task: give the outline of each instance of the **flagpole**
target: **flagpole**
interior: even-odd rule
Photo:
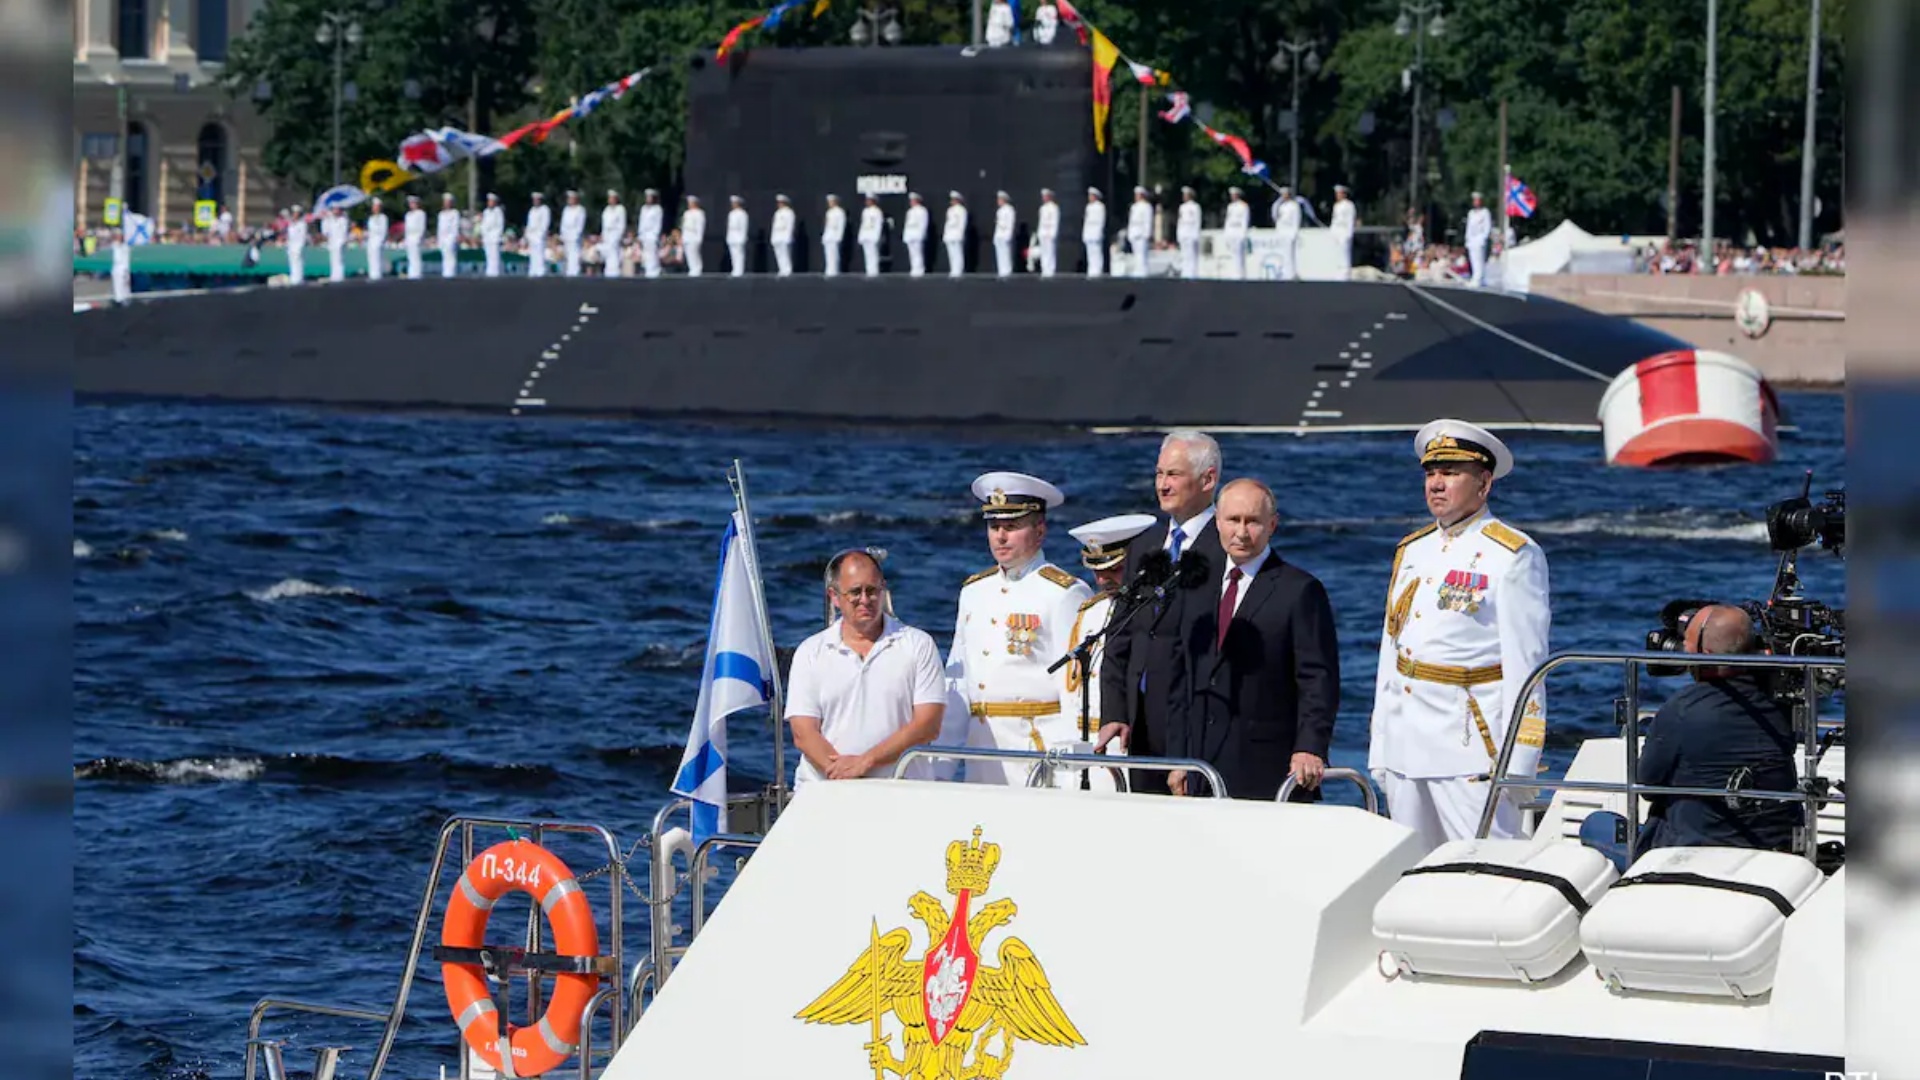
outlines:
[[[785,807],[786,795],[784,752],[784,696],[777,651],[772,637],[771,624],[760,567],[743,466],[739,459],[735,459],[728,476],[740,518],[740,531],[746,557],[750,587],[759,618],[763,646],[772,666],[769,673],[771,722],[774,734],[775,814]]]

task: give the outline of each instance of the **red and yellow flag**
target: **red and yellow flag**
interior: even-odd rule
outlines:
[[[746,21],[736,26],[727,33],[718,47],[716,53],[716,60],[723,60],[729,51],[734,48],[743,34],[747,31],[757,27],[765,21],[766,16],[762,15]]]
[[[1093,80],[1092,85],[1093,111],[1093,123],[1097,151],[1104,153],[1106,149],[1106,124],[1111,105],[1111,70],[1121,57],[1119,51],[1108,37],[1096,29],[1092,29]]]

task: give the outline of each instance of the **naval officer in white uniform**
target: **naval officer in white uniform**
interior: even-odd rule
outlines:
[[[680,228],[683,257],[688,277],[701,277],[704,265],[702,249],[706,225],[706,215],[698,196],[688,194],[685,198],[686,208],[682,216]]]
[[[602,213],[600,240],[603,264],[603,277],[616,278],[624,276],[623,249],[628,220],[626,209],[620,202],[618,191],[609,189],[606,196],[607,203]]]
[[[406,260],[406,277],[411,280],[421,280],[423,271],[422,248],[426,233],[426,215],[418,195],[408,195],[407,200],[409,208],[404,217],[403,238]]]
[[[1550,619],[1547,559],[1536,542],[1496,517],[1487,505],[1492,485],[1512,469],[1512,453],[1493,434],[1463,421],[1444,419],[1429,423],[1415,438],[1415,453],[1425,470],[1426,505],[1434,521],[1399,542],[1390,579],[1371,725],[1369,768],[1387,796],[1392,819],[1415,830],[1429,849],[1449,840],[1475,837],[1491,786],[1483,779],[1493,771],[1523,681],[1547,657]],[[1526,702],[1507,776],[1534,777],[1545,741],[1544,702],[1538,692]],[[1520,837],[1519,811],[1507,791],[1496,809],[1491,837]]]
[[[660,253],[660,243],[664,225],[664,210],[659,201],[659,191],[648,187],[643,194],[643,203],[637,215],[636,234],[641,249],[643,274],[647,278],[658,278],[661,272]]]
[[[946,666],[951,695],[942,729],[942,744],[1034,751],[1075,743],[1078,728],[1062,711],[1059,675],[1047,669],[1067,651],[1068,636],[1080,608],[1093,594],[1085,583],[1047,561],[1041,550],[1047,530],[1047,511],[1065,501],[1058,487],[1038,478],[1014,472],[991,472],[978,477],[972,488],[987,524],[987,540],[996,565],[966,580],[960,592],[954,637]],[[1002,762],[970,761],[965,768],[967,782],[1018,785],[1025,783],[1027,768]]]
[[[502,275],[502,248],[505,226],[504,210],[497,194],[489,193],[486,197],[486,206],[481,215],[479,227],[485,259],[484,276],[494,279]]]
[[[1202,227],[1202,213],[1194,189],[1184,185],[1181,190],[1182,201],[1178,208],[1176,220],[1176,239],[1181,259],[1181,278],[1195,281],[1199,276],[1199,252]]]
[[[1133,259],[1131,276],[1135,278],[1145,278],[1149,275],[1150,259],[1150,239],[1152,232],[1154,213],[1147,189],[1137,185],[1134,190],[1134,201],[1129,210],[1126,232],[1126,237]]]
[[[747,262],[746,249],[749,237],[749,216],[744,207],[744,199],[737,194],[729,198],[731,208],[727,219],[726,242],[729,255],[729,275],[736,278],[744,276]]]
[[[1041,199],[1033,242],[1033,247],[1037,250],[1039,271],[1043,278],[1054,277],[1057,266],[1057,247],[1060,219],[1060,209],[1051,188],[1043,188],[1040,193]]]
[[[1016,212],[1006,191],[996,191],[995,223],[992,238],[994,246],[996,266],[996,276],[1001,279],[1009,278],[1013,272],[1013,246],[1017,219]]]
[[[1087,203],[1083,220],[1081,237],[1087,261],[1086,277],[1096,279],[1102,276],[1106,249],[1105,231],[1106,225],[1106,209],[1098,188],[1089,187],[1087,194]]]
[[[1246,276],[1246,263],[1250,222],[1250,207],[1245,198],[1242,189],[1236,186],[1229,188],[1229,203],[1225,212],[1222,234],[1229,255],[1231,268],[1229,275],[1232,280],[1244,280]]]
[[[586,221],[586,210],[577,191],[569,190],[566,194],[566,203],[561,214],[560,231],[564,255],[563,272],[566,277],[580,277],[582,269],[582,246]]]
[[[943,224],[943,242],[947,255],[950,278],[960,278],[964,273],[964,244],[968,219],[968,212],[960,191],[949,191],[950,203]]]
[[[924,276],[926,267],[925,246],[929,223],[929,212],[918,192],[909,193],[909,208],[905,216],[902,238],[909,255],[910,268],[909,273],[912,278]]]
[[[1129,514],[1095,520],[1068,531],[1082,544],[1081,563],[1094,573],[1096,595],[1082,604],[1067,638],[1069,654],[1086,639],[1103,631],[1114,613],[1113,602],[1123,584],[1128,542],[1157,523],[1154,515]],[[1093,644],[1085,670],[1076,658],[1061,669],[1062,689],[1061,710],[1074,728],[1076,752],[1092,752],[1094,737],[1102,726],[1100,679],[1105,646],[1104,636]],[[1112,773],[1098,769],[1090,775],[1089,790],[1116,790]],[[1069,772],[1056,781],[1056,786],[1078,791],[1079,780]],[[1125,753],[1122,740],[1110,741],[1105,752],[1117,756]],[[1080,722],[1083,706],[1087,712],[1085,725]]]
[[[865,275],[870,278],[878,276],[880,271],[880,245],[883,235],[885,218],[876,194],[868,193],[859,221],[857,241],[861,250]]]
[[[450,193],[443,193],[443,207],[436,218],[436,237],[443,279],[457,276],[459,239],[461,228],[461,216],[454,204],[454,196]]]
[[[773,215],[769,235],[769,243],[775,257],[777,277],[785,278],[792,275],[792,246],[796,225],[796,216],[786,195],[779,193],[776,197],[777,209]]]
[[[544,202],[543,192],[530,192],[531,205],[526,218],[524,235],[529,277],[544,277],[548,274],[547,251],[547,238],[551,225],[551,210]]]
[[[821,236],[823,259],[823,276],[828,277],[838,276],[841,269],[841,260],[847,223],[847,216],[836,195],[830,194],[826,196],[827,208],[825,212]]]
[[[385,271],[384,248],[390,227],[390,223],[380,199],[374,197],[371,201],[371,211],[367,220],[363,242],[366,256],[367,277],[371,281],[381,280]]]
[[[1351,201],[1349,189],[1343,185],[1335,185],[1335,202],[1332,210],[1329,228],[1334,244],[1336,280],[1349,280],[1351,275],[1353,238],[1358,226],[1356,205]]]
[[[1483,286],[1485,269],[1492,233],[1492,220],[1490,210],[1485,207],[1482,194],[1476,190],[1472,195],[1472,206],[1466,220],[1465,236],[1471,267],[1470,285],[1477,288]]]

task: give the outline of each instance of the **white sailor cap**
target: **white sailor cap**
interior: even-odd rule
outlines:
[[[1243,190],[1237,186],[1231,186],[1228,190],[1229,196],[1239,196],[1243,194]]]
[[[619,192],[614,189],[608,189],[606,194],[608,198],[619,198]]]
[[[743,204],[744,200],[742,196],[736,195],[730,195],[729,198],[730,203],[737,204]]]
[[[1054,485],[1034,476],[1013,472],[996,471],[983,474],[974,481],[971,492],[981,503],[983,516],[988,520],[1010,520],[1058,506],[1064,502],[1064,495]]]
[[[1127,543],[1154,525],[1158,519],[1152,515],[1135,513],[1104,518],[1070,529],[1069,534],[1082,543],[1082,564],[1093,571],[1115,568],[1125,561]]]
[[[442,197],[444,202],[450,203],[454,201],[455,196],[450,192],[445,192]],[[298,209],[298,204],[296,204],[295,209]]]
[[[949,199],[952,200],[964,201],[964,197],[958,190],[950,190],[949,195]]]
[[[1089,197],[1097,199],[1101,197],[1101,192],[1099,188],[1091,186],[1086,190]]]
[[[1144,196],[1149,194],[1148,190],[1142,186],[1136,186],[1133,190],[1134,195],[1139,196]]]
[[[916,191],[914,192],[908,192],[908,198],[912,201],[918,202],[922,200],[922,196]]]
[[[544,197],[543,192],[535,191],[529,194],[531,200],[536,202],[543,201]]]
[[[495,202],[500,201],[499,196],[494,193],[490,192],[486,195],[486,199],[491,202]]]
[[[1191,195],[1195,194],[1195,190],[1190,186],[1183,185],[1180,190],[1183,195]]]
[[[699,196],[691,194],[685,195],[685,200],[689,203],[698,203],[701,201]]]
[[[777,202],[784,203],[789,203],[790,201],[789,197],[784,194],[777,194],[775,197]]]
[[[421,197],[417,194],[408,194],[406,197],[408,202],[413,203],[421,202]]]
[[[1470,197],[1475,200],[1483,200],[1484,196],[1480,191],[1476,190],[1472,192]]]
[[[573,198],[580,198],[580,192],[575,189],[570,189],[565,192],[566,197]]]
[[[1052,188],[1043,187],[1040,191],[1040,195],[1043,197],[1050,197],[1055,194]]]
[[[826,201],[830,203],[838,203],[838,196],[835,194],[827,194],[825,197]]]
[[[1333,190],[1337,193],[1350,193],[1350,189],[1343,184],[1335,184]]]
[[[995,198],[999,199],[1011,201],[1010,195],[1004,190],[997,190]]]
[[[653,198],[657,198],[660,194],[657,189],[647,188],[643,192],[644,197]]]
[[[1502,441],[1483,428],[1465,421],[1444,418],[1432,421],[1420,430],[1414,441],[1415,455],[1423,466],[1451,462],[1471,462],[1490,469],[1496,480],[1511,472],[1514,463],[1512,454]]]

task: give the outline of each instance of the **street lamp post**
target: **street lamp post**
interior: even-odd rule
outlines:
[[[348,46],[357,46],[361,39],[361,28],[357,21],[343,11],[323,12],[315,36],[320,45],[333,45],[334,67],[332,108],[332,184],[337,187],[341,182],[342,162],[341,137],[344,49]]]
[[[1717,267],[1714,258],[1714,226],[1716,154],[1717,72],[1717,41],[1718,31],[1717,0],[1708,0],[1707,18],[1706,65],[1704,96],[1704,143],[1701,259],[1705,260],[1706,272],[1713,273]]]
[[[850,41],[856,46],[898,45],[902,37],[898,8],[883,6],[878,8],[864,8],[857,13],[855,22],[850,31]]]
[[[1798,245],[1802,250],[1810,250],[1813,245],[1816,120],[1819,89],[1819,72],[1821,17],[1821,0],[1811,0],[1807,85],[1800,201]]]
[[[1421,109],[1424,74],[1424,41],[1428,35],[1438,38],[1444,35],[1445,21],[1440,0],[1408,0],[1402,4],[1401,12],[1394,25],[1395,34],[1404,37],[1411,32],[1415,38],[1416,55],[1414,64],[1408,75],[1414,92],[1409,178],[1409,209],[1417,212],[1419,205],[1419,174],[1421,147]]]
[[[1299,142],[1302,123],[1300,100],[1302,70],[1309,74],[1317,74],[1321,62],[1311,38],[1302,40],[1281,42],[1269,65],[1277,72],[1292,72],[1291,140],[1289,182],[1290,190],[1297,194],[1300,190],[1299,169]]]

